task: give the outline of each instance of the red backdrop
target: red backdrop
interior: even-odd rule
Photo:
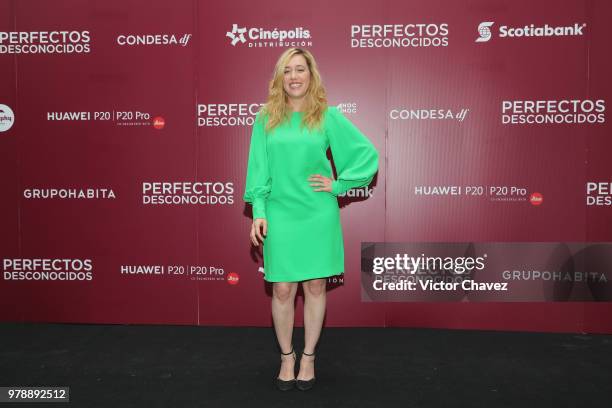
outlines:
[[[231,1],[227,2],[116,0],[103,2],[0,0],[0,258],[2,262],[0,319],[7,321],[229,325],[270,325],[270,286],[263,281],[262,260],[249,242],[250,208],[242,200],[251,126],[256,108],[264,101],[274,63],[286,46],[306,46],[317,58],[331,105],[337,105],[371,139],[381,153],[380,170],[365,197],[340,197],[346,254],[346,270],[342,282],[330,281],[326,326],[400,326],[612,333],[610,302],[447,302],[361,302],[360,242],[610,242],[610,127],[606,107],[612,89],[608,23],[612,16],[612,6],[606,1],[399,1],[365,2],[345,1],[300,3]],[[443,195],[418,193],[418,186],[457,186],[520,187],[526,194]],[[549,118],[557,123],[505,123],[508,114],[537,121]],[[575,123],[591,113],[598,115],[595,123]],[[554,101],[532,111],[529,101]],[[587,183],[600,183],[595,192],[586,192]],[[296,324],[301,324],[302,301],[296,311]],[[600,205],[588,205],[588,196],[594,197]]]

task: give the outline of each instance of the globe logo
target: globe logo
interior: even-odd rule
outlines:
[[[486,42],[490,40],[492,36],[492,33],[490,27],[495,23],[493,22],[481,22],[478,27],[478,33],[480,36],[474,41],[477,42]]]
[[[9,130],[13,126],[14,120],[14,114],[11,108],[4,104],[0,104],[0,133]]]

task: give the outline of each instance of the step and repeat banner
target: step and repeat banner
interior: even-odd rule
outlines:
[[[271,286],[263,280],[263,254],[250,243],[251,207],[242,200],[251,131],[256,113],[265,101],[276,58],[288,47],[306,47],[317,59],[330,102],[369,137],[380,152],[380,170],[371,185],[339,195],[345,247],[345,273],[328,279],[326,326],[390,326],[612,333],[612,147],[609,109],[612,97],[612,63],[609,46],[612,5],[603,0],[551,1],[341,1],[294,4],[272,0],[255,5],[249,1],[145,0],[77,1],[0,0],[0,262],[0,317],[1,321],[270,326]],[[302,297],[299,291],[295,324],[302,325]]]

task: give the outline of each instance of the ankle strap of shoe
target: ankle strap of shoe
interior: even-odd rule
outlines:
[[[315,354],[314,350],[313,353],[309,354],[303,351],[302,354],[306,355],[307,356],[314,356]]]
[[[284,355],[289,355],[293,353],[294,351],[293,345],[292,344],[291,351],[287,353],[283,353],[281,349],[281,354]]]

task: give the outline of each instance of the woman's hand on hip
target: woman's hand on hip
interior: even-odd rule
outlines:
[[[263,218],[257,218],[253,220],[251,229],[250,236],[252,242],[255,246],[259,246],[258,238],[262,243],[264,243],[264,239],[267,234],[267,220]],[[263,227],[263,237],[261,231],[261,230]]]
[[[323,176],[319,174],[315,174],[308,177],[308,181],[311,182],[310,185],[312,187],[316,187],[313,191],[321,191],[332,192],[332,183],[333,179]]]

